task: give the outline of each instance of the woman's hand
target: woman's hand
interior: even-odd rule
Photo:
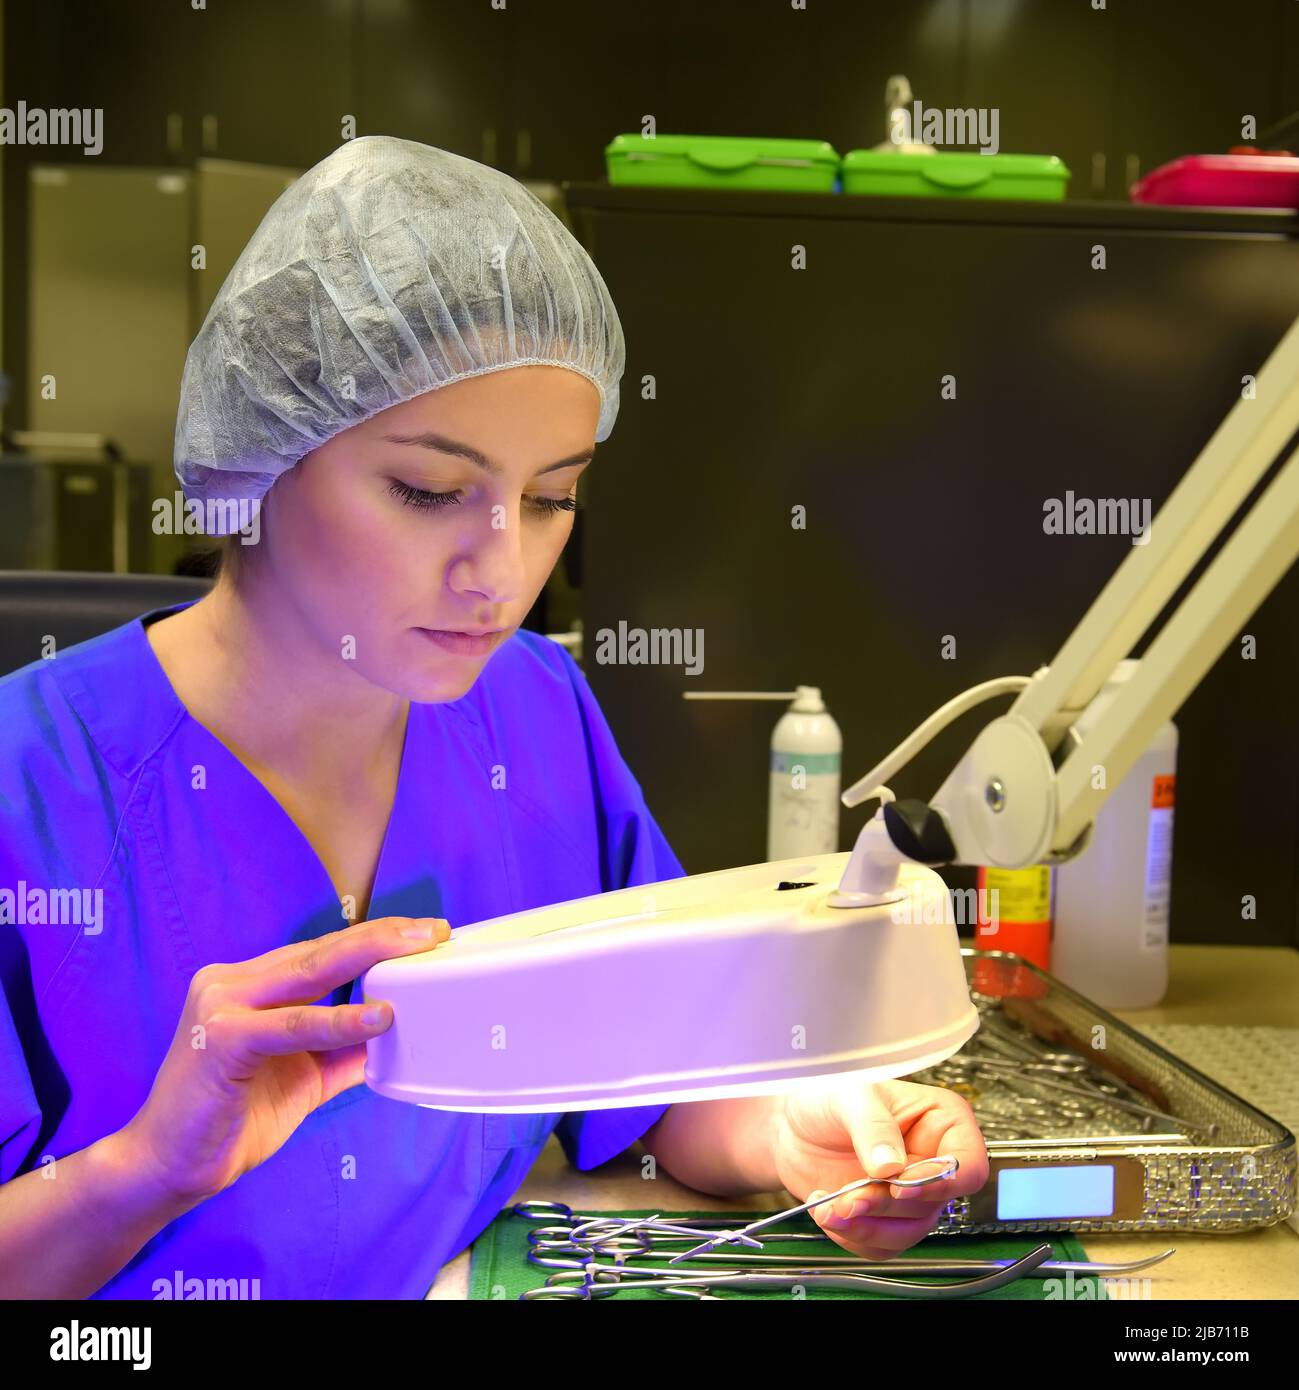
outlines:
[[[364,1078],[365,1042],[391,1026],[393,1009],[387,1004],[320,1006],[314,1003],[384,959],[428,951],[451,936],[443,919],[391,917],[354,925],[319,938],[283,947],[242,963],[206,965],[193,976],[177,1031],[143,1107],[121,1132],[123,1150],[168,1198],[189,1206],[221,1191],[277,1151],[309,1113]]]
[[[787,1095],[775,1126],[773,1158],[783,1186],[806,1201],[864,1177],[896,1176],[907,1163],[950,1154],[960,1161],[954,1177],[914,1191],[876,1183],[811,1210],[811,1215],[834,1242],[865,1259],[888,1259],[931,1234],[947,1201],[976,1192],[986,1183],[989,1173],[987,1152],[971,1108],[962,1097],[946,1089],[897,1080],[869,1085],[834,1079],[823,1086]]]

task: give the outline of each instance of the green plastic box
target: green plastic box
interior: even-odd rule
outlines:
[[[839,156],[828,142],[816,140],[708,136],[623,134],[616,136],[604,150],[610,185],[715,188],[791,192],[833,192],[839,169]]]
[[[1044,155],[1004,154],[989,155],[964,152],[939,152],[927,155],[861,149],[851,151],[843,158],[842,185],[843,193],[904,197],[939,197],[1063,201],[1071,172],[1057,156]]]

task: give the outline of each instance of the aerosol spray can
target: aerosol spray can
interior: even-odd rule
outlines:
[[[773,730],[769,754],[769,787],[767,860],[776,860],[838,852],[839,831],[842,737],[839,727],[826,708],[819,687],[801,685],[790,691],[686,691],[687,699],[786,700],[792,702]]]

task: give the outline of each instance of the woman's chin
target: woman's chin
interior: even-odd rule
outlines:
[[[436,644],[425,641],[412,642],[406,633],[401,638],[380,650],[370,646],[372,660],[360,666],[359,672],[366,680],[402,698],[419,703],[451,702],[460,699],[470,691],[490,659],[504,642],[498,641],[491,650],[478,652],[448,651]]]
[[[486,657],[475,657],[423,662],[420,666],[406,671],[402,683],[402,693],[409,699],[418,703],[451,702],[462,698],[473,686],[486,663]]]

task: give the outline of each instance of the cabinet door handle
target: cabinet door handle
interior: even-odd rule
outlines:
[[[215,154],[218,147],[218,118],[215,114],[209,113],[202,116],[202,149],[204,154]]]

